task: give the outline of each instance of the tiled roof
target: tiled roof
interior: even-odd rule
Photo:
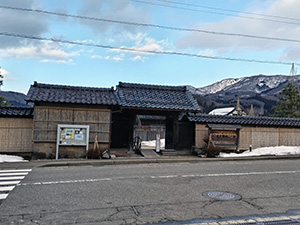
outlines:
[[[126,83],[120,82],[117,88],[117,92],[120,99],[121,106],[125,107],[147,109],[160,109],[164,110],[187,111],[200,111],[199,106],[193,98],[191,93],[187,89],[185,86],[168,86],[152,85],[138,84]]]
[[[219,115],[199,114],[201,113],[195,114],[189,113],[188,115],[188,119],[193,122],[208,124],[206,123],[227,124],[236,124],[240,125],[259,126],[273,126],[278,127],[276,126],[283,127],[300,127],[300,119],[296,118],[290,118],[268,117],[261,117],[241,116],[237,116]]]
[[[62,103],[85,104],[96,105],[118,105],[118,98],[113,88],[96,88],[86,87],[70,86],[58,85],[42,84],[35,82],[30,88],[27,95],[26,101],[31,102],[39,102]]]
[[[0,117],[33,117],[33,108],[31,107],[23,107],[5,106],[1,106],[0,109]]]

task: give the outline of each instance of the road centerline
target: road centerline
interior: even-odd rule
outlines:
[[[162,175],[152,176],[154,175],[148,176],[139,176],[131,177],[133,176],[123,177],[106,178],[90,179],[82,179],[78,180],[76,179],[72,180],[50,181],[37,182],[29,183],[20,183],[16,185],[18,186],[39,185],[51,185],[60,184],[77,183],[94,182],[109,181],[120,180],[141,179],[166,179],[179,178],[200,177],[218,177],[235,176],[239,176],[260,175],[265,175],[286,174],[295,174],[300,173],[300,170],[296,170],[292,171],[279,171],[257,172],[253,172],[227,173],[205,174],[194,174],[172,175]]]

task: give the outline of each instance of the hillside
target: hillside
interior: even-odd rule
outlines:
[[[20,107],[24,106],[28,106],[28,105],[24,99],[26,98],[26,95],[22,93],[9,91],[0,91],[0,96],[4,97],[8,103],[13,104],[13,106],[20,106]]]
[[[255,76],[246,77],[231,79],[226,79],[201,88],[190,88],[196,98],[199,99],[204,98],[206,102],[199,103],[202,105],[215,105],[215,107],[222,107],[235,106],[238,96],[240,99],[240,103],[247,112],[250,108],[251,104],[253,104],[255,113],[259,115],[269,115],[273,113],[272,107],[276,104],[279,94],[283,89],[288,81],[292,79],[299,85],[300,83],[300,75],[294,77],[281,75],[268,76],[264,75],[257,75]],[[208,111],[207,109],[204,109],[204,113]]]

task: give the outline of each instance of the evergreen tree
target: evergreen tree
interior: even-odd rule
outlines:
[[[7,103],[4,97],[0,96],[0,106],[6,106],[11,105]],[[1,66],[0,69],[0,91],[1,89],[2,84],[3,86],[3,79],[4,77],[1,73]]]
[[[299,91],[292,80],[292,82],[288,82],[288,83],[285,88],[281,91],[277,103],[273,108],[275,112],[274,116],[283,117],[300,117],[300,96]]]
[[[0,96],[0,106],[7,106],[7,105],[6,101],[4,97]]]
[[[0,68],[0,91],[1,89],[2,84],[3,86],[3,79],[4,77],[1,73],[1,65]]]

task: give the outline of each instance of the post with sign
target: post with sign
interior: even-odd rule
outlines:
[[[156,135],[156,153],[160,153],[160,135],[158,132]]]
[[[57,128],[57,137],[56,156],[56,160],[58,160],[59,151],[59,147],[62,146],[86,146],[86,157],[87,155],[89,144],[89,125],[75,125],[59,124]]]

